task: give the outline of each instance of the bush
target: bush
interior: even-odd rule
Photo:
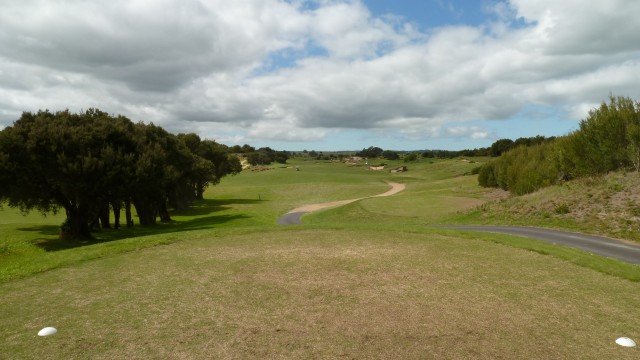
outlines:
[[[486,187],[499,187],[512,193],[517,195],[521,195],[533,192],[541,188],[554,184],[558,177],[558,167],[557,163],[551,155],[555,152],[554,142],[548,142],[532,146],[520,146],[505,153],[500,157],[482,166],[478,170],[478,177],[479,185]]]
[[[485,187],[499,187],[496,179],[494,171],[495,171],[494,164],[492,161],[479,167],[478,174],[478,181],[480,186]]]
[[[398,153],[390,150],[386,150],[382,152],[382,157],[388,160],[395,160],[399,159],[399,157]]]
[[[566,204],[559,204],[561,205],[556,205],[555,209],[555,213],[558,214],[563,215],[561,214],[566,214],[570,213],[570,209],[568,205]]]
[[[417,154],[415,153],[409,153],[411,154],[407,154],[404,158],[404,162],[409,162],[416,161],[417,159]]]
[[[590,111],[588,117],[580,122],[580,128],[562,140],[561,163],[562,170],[571,177],[594,176],[632,166],[636,171],[640,170],[640,103],[624,97],[610,97],[609,104],[603,102],[599,108]]]

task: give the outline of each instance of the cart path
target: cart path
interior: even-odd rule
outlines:
[[[593,235],[569,232],[543,228],[516,226],[500,226],[483,225],[479,226],[443,226],[443,228],[499,233],[521,236],[552,243],[580,249],[592,253],[634,264],[640,265],[640,244]]]
[[[391,189],[384,193],[372,196],[331,202],[305,205],[292,210],[278,219],[278,224],[287,225],[298,224],[302,224],[301,217],[305,214],[323,209],[341,206],[364,199],[378,197],[390,196],[399,193],[405,189],[405,184],[389,182],[388,183],[391,187]]]

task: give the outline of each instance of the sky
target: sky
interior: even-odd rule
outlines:
[[[63,110],[78,112],[93,108],[161,126],[174,133],[197,132],[201,137],[229,145],[243,144],[289,151],[310,150],[324,151],[357,150],[371,146],[392,150],[469,149],[489,146],[498,139],[537,136],[562,136],[576,129],[588,112],[612,95],[640,99],[640,1],[634,0],[319,0],[3,0],[0,15],[0,129],[11,125],[24,111]]]

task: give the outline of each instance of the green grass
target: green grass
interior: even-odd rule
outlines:
[[[622,335],[640,339],[637,317],[640,268],[573,250],[512,236],[458,231],[434,227],[452,221],[462,222],[470,208],[487,200],[485,190],[478,187],[474,176],[464,175],[477,165],[458,160],[409,163],[409,173],[392,174],[332,163],[292,162],[302,170],[275,167],[270,171],[241,173],[208,190],[207,199],[186,212],[173,214],[175,222],[154,227],[102,231],[95,243],[64,244],[55,239],[61,217],[23,216],[6,207],[0,214],[0,301],[2,305],[0,358],[184,359],[201,358],[528,358],[633,359],[639,351],[618,347],[613,341]],[[366,199],[341,207],[304,216],[304,225],[280,226],[275,222],[280,215],[302,204],[363,197],[386,192],[385,180],[406,183],[407,190],[391,197]],[[44,339],[35,335],[44,326],[56,326],[60,333]]]

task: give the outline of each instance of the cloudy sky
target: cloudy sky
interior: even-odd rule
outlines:
[[[93,107],[137,121],[154,122],[173,132],[194,132],[227,145],[244,144],[290,150],[357,150],[371,145],[393,150],[460,149],[488,146],[499,138],[563,135],[576,128],[580,119],[611,94],[640,99],[640,1],[632,0],[311,0],[3,0],[0,10],[0,128],[10,125],[25,111],[69,109],[74,112]]]

